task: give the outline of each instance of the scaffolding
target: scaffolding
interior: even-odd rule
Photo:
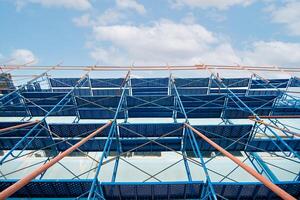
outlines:
[[[90,199],[300,199],[300,127],[286,122],[300,118],[300,100],[299,96],[300,80],[295,74],[300,72],[299,68],[290,68],[246,66],[196,65],[194,66],[67,66],[6,66],[2,69],[5,74],[20,70],[43,70],[42,74],[32,75],[19,74],[14,77],[29,77],[33,79],[9,90],[0,97],[0,118],[7,118],[11,121],[0,121],[0,152],[0,200],[10,197],[21,198],[53,198]],[[177,160],[155,172],[149,170],[145,164],[138,165],[127,159],[135,155],[148,155],[148,159],[160,158],[162,152],[176,155]],[[125,163],[147,177],[138,181],[119,181],[118,176],[125,171],[120,171],[120,162]],[[159,176],[180,163],[182,167],[177,171],[184,172],[185,180],[168,180]],[[142,78],[133,76],[134,71],[164,71],[169,73],[167,77]],[[69,71],[80,70],[83,75],[78,78],[50,77],[51,71]],[[121,71],[125,72],[123,78],[107,78],[91,77],[92,72]],[[247,78],[225,78],[220,76],[219,70],[232,71],[244,71],[251,75]],[[195,78],[184,78],[174,75],[173,71],[208,72],[210,76]],[[258,72],[288,73],[289,78],[271,79],[261,76]],[[229,172],[211,163],[228,158],[233,164]],[[76,160],[81,156],[90,161],[88,170],[80,170],[80,166],[76,166]],[[61,166],[60,174],[68,174],[68,178],[54,178],[52,168],[57,165]],[[231,175],[241,168],[250,178],[244,180]],[[102,179],[106,165],[111,172],[110,180]],[[14,164],[36,155],[36,160],[32,159],[20,167]],[[279,166],[263,156],[281,160],[284,164]],[[73,166],[61,162],[69,156],[72,160]],[[57,122],[65,118],[71,118],[72,122]],[[131,122],[130,119],[142,119],[147,122]],[[217,118],[221,123],[210,124]],[[14,174],[25,172],[21,177]],[[288,174],[284,179],[280,173]],[[57,119],[55,124],[49,119]],[[161,165],[170,157],[165,157]]]

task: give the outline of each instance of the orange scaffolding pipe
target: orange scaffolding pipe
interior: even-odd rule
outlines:
[[[25,127],[38,123],[40,120],[36,120],[34,121],[22,124],[12,126],[0,129],[0,132],[3,132],[11,130]]]
[[[280,197],[285,200],[296,200],[296,198],[292,196],[288,193],[275,184],[273,183],[263,176],[246,164],[244,163],[240,160],[227,151],[217,144],[211,140],[203,134],[194,128],[190,125],[186,123],[185,122],[185,126],[186,126],[189,128],[204,140],[214,147],[215,148],[224,155],[230,159],[258,180],[262,183],[268,188]]]
[[[300,69],[296,68],[286,67],[281,67],[281,68],[270,66],[260,66],[262,67],[254,66],[237,66],[215,65],[206,65],[201,65],[179,66],[122,66],[54,66],[56,67],[50,66],[22,66],[14,65],[6,66],[4,70],[43,70],[47,69],[52,70],[76,70],[107,71],[111,71],[116,70],[120,71],[125,70],[125,71],[132,70],[205,70],[209,69],[232,70],[243,70],[266,71],[283,72],[281,71],[288,72],[300,72]]]
[[[277,126],[270,124],[267,123],[262,120],[250,119],[251,120],[258,123],[262,124],[266,126],[268,126],[281,131],[287,132],[289,133],[297,136],[300,137],[300,134],[292,131],[277,127]]]
[[[106,128],[111,125],[112,121],[108,121],[106,124],[99,128],[89,135],[81,140],[77,143],[66,150],[59,154],[48,162],[44,164],[32,172],[15,183],[4,190],[0,193],[0,199],[3,200],[9,197],[20,189],[26,185],[39,175],[58,162],[66,156],[68,155],[85,143],[90,139],[96,135],[101,132]]]
[[[271,116],[259,116],[259,118],[264,119],[278,119],[276,118],[281,119],[285,119],[285,118],[287,119],[300,118],[300,115],[281,115],[275,116],[277,115],[273,115]],[[252,119],[256,119],[256,116],[250,116],[247,118]]]

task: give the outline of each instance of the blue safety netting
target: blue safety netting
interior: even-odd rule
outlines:
[[[122,84],[124,84],[124,79],[122,78],[116,78],[112,79],[91,79],[91,87],[96,88],[118,88],[122,87]]]
[[[100,183],[103,193],[105,199],[167,199],[200,199],[202,190],[204,186],[204,181],[179,181],[177,182],[147,182],[143,183],[137,182],[102,182]],[[81,195],[86,198],[93,182],[93,180],[91,179],[69,180],[71,179],[61,180],[48,179],[44,180],[34,180],[15,193],[12,197],[27,198],[75,198]],[[237,183],[233,182],[211,182],[217,195],[227,199],[241,199],[245,200],[260,199],[275,200],[280,199],[278,196],[261,183],[255,182],[242,182]],[[298,198],[300,195],[300,182],[283,181],[276,184],[294,197]],[[18,180],[2,180],[0,183],[0,190],[4,190]]]
[[[227,87],[233,88],[236,87],[247,87],[249,83],[250,78],[224,78],[220,80],[222,81],[222,83]],[[213,79],[211,83],[211,87],[214,88],[224,88],[224,87],[221,83],[220,84],[218,80],[214,79]]]
[[[179,123],[174,123],[146,124],[147,123],[139,124],[129,124],[124,123],[126,124],[119,124],[120,136],[123,137],[144,137],[142,136],[149,137],[160,137],[164,135],[166,135],[166,137],[181,137],[183,133],[183,124]],[[141,136],[137,135],[139,134],[143,135]]]
[[[79,78],[50,78],[49,80],[52,87],[72,87],[76,86],[77,82],[81,79]],[[89,85],[88,81],[84,80],[81,84],[80,86],[84,87],[88,87]]]
[[[176,87],[180,88],[181,87],[208,87],[209,82],[209,78],[175,78],[175,81]]]
[[[141,88],[156,87],[168,87],[169,79],[167,78],[141,78],[143,79],[137,78],[132,78],[131,81],[131,85],[133,88],[137,88],[137,87]]]
[[[286,88],[289,82],[289,79],[271,79],[267,81],[261,80],[252,80],[250,88],[252,89],[253,87],[253,89],[262,88]]]

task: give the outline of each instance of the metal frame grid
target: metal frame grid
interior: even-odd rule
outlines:
[[[20,122],[0,122],[0,150],[6,150],[0,161],[1,169],[7,163],[41,150],[52,152],[46,160],[17,170],[19,171],[34,166],[45,165],[71,148],[85,155],[98,164],[84,173],[78,174],[57,161],[67,172],[75,176],[71,179],[52,180],[43,178],[48,169],[32,178],[37,178],[11,194],[15,197],[36,197],[104,199],[259,199],[278,199],[277,193],[266,185],[258,182],[239,182],[229,177],[240,165],[225,175],[206,166],[221,153],[218,153],[205,161],[203,153],[215,151],[215,147],[196,134],[195,130],[202,133],[226,151],[243,151],[251,163],[254,170],[285,191],[296,198],[300,196],[300,171],[295,173],[278,166],[273,166],[295,175],[294,180],[282,181],[269,169],[271,164],[261,158],[257,152],[264,152],[287,160],[300,167],[299,155],[300,147],[299,128],[290,126],[281,122],[280,118],[299,118],[300,100],[291,94],[287,89],[300,87],[300,82],[298,78],[266,80],[254,73],[250,78],[225,79],[212,71],[210,78],[174,78],[172,74],[167,78],[131,78],[131,68],[124,78],[106,79],[95,79],[88,77],[91,69],[80,78],[49,78],[48,71],[0,98],[0,116],[23,117]],[[150,152],[168,151],[179,155],[183,158],[153,175],[123,158],[131,152]],[[116,182],[120,159],[150,177],[141,182]],[[180,162],[184,163],[187,181],[163,182],[157,176]],[[84,141],[80,147],[76,145],[105,125],[98,123],[80,123],[80,119],[111,119],[109,127],[103,130],[100,135]],[[128,118],[172,118],[174,123],[128,123]],[[191,118],[221,118],[223,122],[218,125],[197,125],[190,127]],[[111,182],[101,182],[99,178],[102,166],[114,160]],[[49,116],[74,116],[75,120],[70,124],[64,123],[56,124],[46,123]],[[12,187],[19,182],[5,177],[16,172],[16,170],[4,175],[0,168],[1,176],[0,186],[1,190]],[[192,163],[201,167],[205,176],[202,181],[195,181],[189,165]],[[232,119],[250,119],[254,124],[234,124]],[[102,151],[100,159],[95,159],[85,152]],[[96,169],[94,179],[82,179],[83,175]],[[210,176],[212,172],[224,178],[219,182],[213,182]],[[40,83],[46,81],[50,86],[46,89],[42,89]],[[32,117],[43,116],[40,121],[30,121]],[[109,158],[110,152],[115,152],[116,156]],[[187,155],[192,151],[193,157]]]

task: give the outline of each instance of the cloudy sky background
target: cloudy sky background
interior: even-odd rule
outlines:
[[[61,62],[65,65],[150,65],[154,64],[163,65],[199,64],[256,65],[272,65],[292,67],[300,67],[300,1],[292,0],[157,0],[153,1],[141,0],[0,0],[0,64],[23,64],[54,65]]]

